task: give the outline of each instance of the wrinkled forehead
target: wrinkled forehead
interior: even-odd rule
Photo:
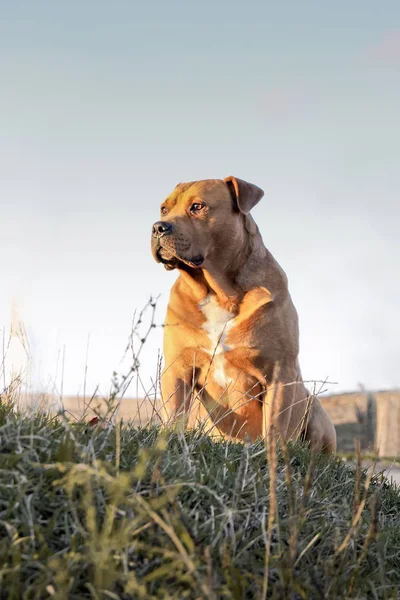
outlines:
[[[201,199],[205,201],[209,204],[217,204],[223,201],[230,201],[230,194],[227,186],[222,180],[212,179],[205,180],[183,183],[179,183],[163,203],[170,209],[175,206],[186,205],[190,200]]]

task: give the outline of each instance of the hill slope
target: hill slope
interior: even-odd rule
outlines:
[[[184,435],[161,432],[158,428],[102,427],[49,418],[40,413],[30,419],[14,413],[5,405],[0,406],[0,598],[55,598],[173,599],[316,598],[395,598],[400,581],[398,542],[400,535],[400,496],[397,490],[375,476],[371,482],[336,458],[314,457],[301,445],[293,445],[267,462],[265,448],[261,443],[248,445],[218,442],[192,432]]]

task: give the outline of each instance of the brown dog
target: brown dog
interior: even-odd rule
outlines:
[[[309,395],[303,383],[298,361],[299,343],[298,318],[288,290],[287,277],[265,246],[250,212],[265,193],[254,185],[233,177],[222,180],[208,180],[179,184],[161,206],[161,218],[152,227],[152,250],[154,258],[169,270],[177,268],[180,274],[171,291],[165,326],[164,345],[165,367],[162,376],[162,395],[165,418],[174,421],[180,418],[187,425],[194,406],[197,420],[206,417],[214,430],[233,439],[245,439],[246,434],[253,440],[275,429],[285,441],[301,436],[315,449],[333,453],[336,448],[336,434],[333,424],[317,398]]]

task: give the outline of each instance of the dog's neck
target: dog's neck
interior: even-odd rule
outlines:
[[[220,256],[218,260],[206,260],[204,267],[196,269],[184,266],[180,270],[181,275],[190,289],[197,302],[201,301],[209,294],[214,294],[219,305],[234,314],[238,314],[240,305],[245,294],[253,287],[246,276],[248,270],[247,266],[250,261],[258,261],[265,256],[266,250],[262,242],[260,233],[251,216],[245,216],[244,221],[244,229],[241,236],[236,240],[234,246],[235,252]]]

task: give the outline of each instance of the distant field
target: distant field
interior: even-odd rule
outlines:
[[[363,448],[367,448],[374,441],[368,433],[367,428],[367,412],[368,394],[361,392],[350,392],[346,393],[324,396],[320,396],[322,403],[334,422],[338,438],[338,449],[343,452],[354,452],[354,439],[359,439]],[[44,396],[33,398],[22,398],[22,404],[32,403],[56,411],[63,408],[72,419],[79,419],[83,417],[88,420],[97,415],[105,415],[109,409],[107,401],[100,397],[84,399],[76,396],[65,396],[62,400],[58,398],[50,399]],[[157,417],[160,406],[160,401],[154,398],[140,399],[128,397],[119,400],[115,405],[115,420],[131,421],[142,426],[148,423],[153,419],[157,421]],[[400,389],[390,391],[380,391],[371,393],[372,403],[372,428],[376,428],[376,408],[378,403],[390,397],[396,399],[400,402]]]

